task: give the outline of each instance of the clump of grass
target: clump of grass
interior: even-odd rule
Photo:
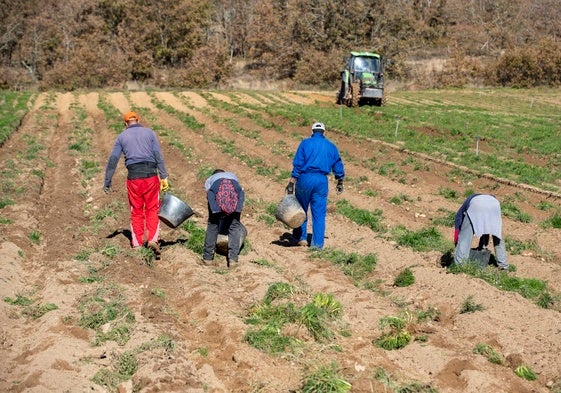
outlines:
[[[505,246],[507,251],[512,255],[520,255],[523,251],[528,250],[535,252],[536,254],[539,253],[538,248],[537,242],[533,239],[526,241],[520,241],[509,237],[505,237]]]
[[[287,283],[281,282],[277,282],[270,285],[265,295],[264,300],[265,304],[269,304],[273,301],[279,299],[286,299],[292,297],[296,291],[294,287]]]
[[[95,342],[96,346],[105,341],[114,340],[121,344],[126,343],[130,337],[130,332],[135,321],[134,315],[124,302],[121,290],[115,286],[105,286],[95,289],[91,294],[84,296],[79,305],[81,315],[78,322],[81,327],[97,331]],[[102,333],[100,327],[109,323],[109,329],[105,329]]]
[[[515,205],[512,201],[504,201],[501,205],[501,210],[503,215],[512,219],[523,223],[527,223],[531,222],[531,216],[528,214],[521,211],[519,207]]]
[[[33,244],[39,245],[41,242],[41,236],[40,232],[34,230],[30,233],[29,233],[28,237]]]
[[[394,285],[398,287],[406,287],[412,285],[415,281],[415,277],[413,272],[411,268],[407,267],[408,268],[403,269],[396,277],[394,280]]]
[[[27,306],[33,303],[33,301],[27,297],[23,295],[22,295],[17,294],[15,298],[7,297],[6,296],[3,300],[7,303],[11,305],[20,306]]]
[[[8,225],[13,223],[13,220],[3,217],[0,216],[0,224],[3,225]]]
[[[418,310],[414,312],[406,310],[399,315],[395,316],[387,316],[380,319],[378,325],[382,332],[379,338],[373,340],[372,343],[377,346],[387,350],[394,350],[404,348],[411,340],[422,341],[427,341],[427,335],[416,335],[422,329],[418,329],[420,324],[427,321],[438,321],[440,317],[440,310],[431,306],[426,310]]]
[[[439,207],[438,212],[439,212],[443,214],[442,216],[431,219],[433,225],[439,225],[447,227],[454,227],[454,224],[456,212],[447,210]]]
[[[486,357],[489,362],[500,365],[503,364],[503,359],[499,353],[491,346],[487,344],[482,343],[478,343],[473,349],[473,353],[482,355]]]
[[[148,267],[153,268],[154,264],[154,260],[156,260],[156,255],[153,250],[150,249],[146,247],[140,247],[137,252]]]
[[[186,243],[187,248],[191,250],[197,254],[202,254],[203,250],[205,234],[205,230],[199,227],[192,221],[187,220],[183,223],[181,227],[190,234],[188,241]]]
[[[99,370],[92,378],[93,382],[99,385],[106,387],[110,391],[116,391],[117,386],[121,383],[130,379],[135,374],[139,367],[136,356],[145,351],[161,348],[168,352],[174,352],[176,347],[174,340],[169,335],[160,335],[157,339],[153,339],[148,342],[143,343],[131,350],[126,351],[113,358],[110,365]]]
[[[390,375],[381,367],[377,367],[374,374],[374,378],[382,383],[393,391],[399,393],[438,393],[438,389],[434,388],[429,384],[414,382],[401,385],[392,380]]]
[[[58,309],[58,306],[52,303],[40,304],[34,304],[34,300],[29,298],[26,296],[18,294],[15,298],[6,297],[2,300],[7,303],[13,306],[23,307],[22,314],[24,316],[33,319],[37,319],[49,312]]]
[[[1,198],[0,201],[0,209],[1,209],[7,206],[15,204],[14,203],[14,201],[10,199],[5,198]]]
[[[392,231],[394,237],[399,245],[408,247],[416,251],[423,252],[435,250],[438,251],[445,252],[451,248],[451,241],[446,240],[442,234],[434,227],[425,228],[418,231],[412,231],[401,225],[397,225]]]
[[[250,310],[246,319],[246,323],[255,326],[244,335],[244,341],[258,349],[271,353],[279,353],[288,350],[292,351],[301,345],[300,341],[287,333],[282,333],[285,326],[305,327],[309,334],[317,341],[330,340],[335,336],[329,325],[339,319],[342,313],[342,306],[332,295],[319,293],[314,295],[311,302],[300,307],[289,301],[296,292],[294,287],[285,283],[274,283],[269,288],[263,302],[253,305]]]
[[[408,321],[402,317],[396,316],[387,316],[380,319],[379,326],[382,330],[385,330],[378,339],[374,340],[374,344],[377,346],[387,350],[393,350],[403,348],[410,342],[412,337],[410,332],[407,329]]]
[[[352,385],[340,376],[340,371],[336,363],[332,363],[328,365],[322,365],[310,374],[305,377],[301,392],[304,393],[330,392],[335,393],[345,393],[351,390]]]
[[[58,305],[51,303],[45,304],[30,305],[24,308],[22,312],[23,315],[32,319],[37,319],[41,317],[47,313],[54,310],[58,309]]]
[[[460,314],[467,313],[473,313],[477,311],[481,311],[485,309],[483,305],[481,304],[475,303],[473,299],[473,295],[469,295],[462,304],[459,311]]]
[[[344,274],[358,281],[363,279],[374,270],[377,262],[377,258],[375,254],[360,255],[356,253],[347,253],[343,251],[329,248],[326,248],[312,254],[311,255],[312,258],[318,258],[325,259],[340,267]]]
[[[396,195],[389,199],[389,202],[396,205],[400,205],[404,202],[412,202],[412,199],[408,195],[400,193],[401,194]]]
[[[453,264],[448,267],[448,272],[455,274],[464,273],[482,279],[491,285],[503,290],[515,292],[528,299],[534,300],[539,306],[548,308],[557,302],[557,297],[551,296],[550,292],[545,281],[533,278],[524,278],[509,276],[508,272],[498,270],[491,266],[481,268],[481,264],[470,262],[459,264]]]
[[[440,187],[438,191],[438,195],[440,195],[444,197],[446,199],[451,199],[453,200],[457,199],[458,196],[456,191],[451,189],[447,188]]]
[[[557,213],[547,219],[539,225],[543,228],[553,228],[557,229],[561,228],[561,214]]]
[[[154,288],[151,290],[151,294],[159,298],[164,299],[166,298],[165,290],[161,288]]]
[[[91,180],[96,174],[100,172],[99,165],[96,161],[93,161],[85,159],[81,159],[80,162],[80,172],[85,180]]]
[[[102,368],[96,373],[92,379],[94,383],[108,388],[114,392],[119,384],[131,378],[139,367],[135,355],[130,352],[124,352],[115,361],[112,369]]]
[[[537,376],[535,372],[529,366],[525,365],[519,365],[521,366],[517,367],[514,371],[516,375],[526,380],[531,381],[536,380]]]
[[[385,226],[382,222],[382,212],[379,208],[372,211],[353,207],[347,200],[340,200],[336,202],[337,212],[338,213],[348,218],[352,221],[360,225],[366,226],[376,232],[385,232]]]

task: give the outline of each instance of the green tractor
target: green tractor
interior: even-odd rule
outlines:
[[[385,104],[386,100],[384,89],[384,63],[383,58],[380,54],[369,52],[358,52],[352,51],[347,63],[346,67],[341,73],[341,87],[337,97],[337,103],[346,105],[350,107],[356,107],[360,105],[372,105],[381,106]]]

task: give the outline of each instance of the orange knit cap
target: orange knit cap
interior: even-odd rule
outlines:
[[[124,120],[125,122],[129,122],[130,120],[134,120],[138,121],[139,119],[139,117],[137,113],[133,111],[129,111],[131,112],[127,112],[124,116]]]

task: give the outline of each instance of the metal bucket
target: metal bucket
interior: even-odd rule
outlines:
[[[169,193],[164,193],[159,209],[158,216],[160,220],[170,227],[175,228],[185,221],[187,219],[194,214],[193,210],[184,202],[179,198]]]
[[[286,194],[283,198],[278,204],[276,209],[275,216],[278,220],[282,222],[291,228],[297,228],[302,225],[306,218],[306,213],[298,201],[294,194]]]
[[[228,227],[224,224],[224,220],[221,220],[219,226],[219,233],[217,237],[216,252],[221,255],[228,255],[228,243],[229,239],[228,232]],[[240,250],[243,248],[244,241],[247,236],[247,230],[245,226],[241,224],[240,246]]]
[[[490,250],[486,249],[479,250],[474,248],[472,248],[471,250],[470,248],[469,260],[483,267],[485,267],[489,265],[491,254]]]

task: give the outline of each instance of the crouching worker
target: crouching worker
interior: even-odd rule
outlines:
[[[228,241],[227,262],[229,267],[234,267],[238,265],[238,259],[244,232],[244,228],[240,221],[242,209],[244,204],[245,194],[240,185],[237,177],[233,173],[225,171],[221,169],[217,169],[213,173],[205,182],[205,190],[207,194],[208,210],[208,218],[202,259],[201,264],[206,265],[213,265],[219,231],[221,224],[228,228]]]
[[[507,262],[506,248],[502,236],[502,226],[501,209],[499,201],[492,195],[482,194],[473,194],[466,199],[456,214],[455,219],[455,227],[454,238],[455,248],[454,263],[459,264],[464,263],[470,259],[470,253],[472,241],[474,235],[480,239],[478,249],[488,246],[489,236],[492,236],[496,258],[498,266],[501,270],[508,270],[509,266]]]

